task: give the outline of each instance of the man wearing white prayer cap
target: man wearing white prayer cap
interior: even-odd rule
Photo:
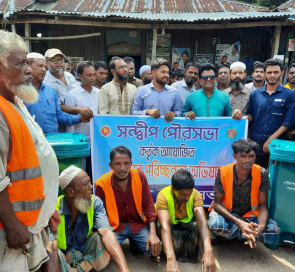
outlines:
[[[230,98],[231,105],[233,110],[238,109],[242,112],[243,115],[245,115],[247,111],[249,102],[249,98],[252,91],[249,87],[245,86],[247,73],[246,72],[246,65],[242,62],[237,61],[237,62],[232,63],[230,67],[230,79],[229,88],[225,89],[224,92],[228,94]]]
[[[144,65],[140,68],[139,73],[139,74],[143,83],[143,85],[145,85],[151,83],[152,79],[151,68],[152,67],[148,65]]]
[[[111,230],[103,203],[100,198],[92,194],[93,187],[90,179],[85,171],[73,165],[71,165],[60,174],[59,183],[63,191],[63,195],[58,198],[56,209],[60,215],[61,222],[58,227],[57,241],[58,249],[58,256],[61,269],[62,272],[70,271],[73,266],[79,271],[99,271],[106,267],[109,262],[111,256],[115,261],[120,271],[125,272],[129,271],[124,255],[114,233]]]
[[[74,124],[80,123],[82,121],[88,121],[88,120],[79,115],[75,115],[66,113],[62,111],[60,105],[58,95],[55,89],[54,89],[48,85],[43,83],[44,78],[46,73],[46,61],[44,56],[35,52],[27,54],[28,64],[31,69],[31,73],[33,77],[32,84],[38,92],[39,96],[38,100],[34,103],[25,103],[26,106],[31,115],[35,118],[35,120],[40,126],[45,134],[50,133],[58,133],[58,123],[65,124],[70,126]]]

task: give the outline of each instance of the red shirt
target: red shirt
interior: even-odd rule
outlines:
[[[150,222],[156,221],[157,217],[152,197],[148,183],[145,175],[141,170],[137,170],[142,183],[142,209],[144,214],[146,218],[146,224],[138,214],[135,204],[132,191],[131,182],[131,175],[129,172],[128,182],[126,188],[126,192],[124,192],[116,180],[114,174],[112,175],[111,180],[111,185],[113,189],[114,193],[119,216],[119,225],[115,232],[122,233],[125,227],[126,223],[128,223],[130,227],[133,234],[137,233],[147,225]],[[103,189],[98,185],[96,188],[96,194],[103,202],[105,207],[105,195]]]

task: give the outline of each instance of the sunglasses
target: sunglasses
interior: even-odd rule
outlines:
[[[202,76],[201,78],[204,80],[208,80],[208,79],[212,80],[215,79],[216,76],[215,75],[212,75],[208,76]]]

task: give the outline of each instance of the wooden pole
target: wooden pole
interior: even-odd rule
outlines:
[[[274,55],[278,55],[279,46],[281,33],[281,26],[279,25],[280,26],[276,26],[275,29],[272,41],[272,58]]]
[[[29,37],[27,36],[23,38],[23,39],[27,41],[36,40],[61,40],[74,39],[87,38],[92,37],[99,36],[101,35],[100,31],[99,33],[86,34],[82,35],[67,36],[53,37]]]
[[[11,31],[15,33],[16,33],[16,29],[15,24],[11,24]]]
[[[151,59],[152,61],[156,59],[156,55],[157,39],[157,29],[155,29],[157,28],[153,29],[153,33],[152,48],[152,55]]]
[[[29,23],[25,23],[25,36],[26,38],[31,36],[31,25]],[[31,41],[30,40],[26,40],[26,44],[27,50],[28,53],[32,51],[31,45]]]

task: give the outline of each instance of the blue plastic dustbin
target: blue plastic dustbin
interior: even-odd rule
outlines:
[[[276,221],[279,225],[281,229],[280,241],[278,241],[276,247],[278,246],[280,242],[287,241],[295,242],[295,216],[294,212],[295,200],[295,142],[275,139],[269,144],[270,155],[269,176],[272,190],[269,194],[269,217]],[[295,251],[295,244],[293,244],[293,248]]]

